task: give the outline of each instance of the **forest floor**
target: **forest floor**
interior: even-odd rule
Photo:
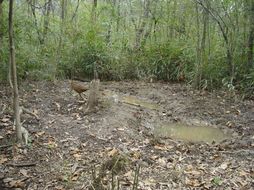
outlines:
[[[20,104],[40,117],[36,119],[33,115],[24,113],[20,116],[24,126],[30,133],[28,146],[12,146],[13,138],[15,134],[13,129],[12,104],[10,89],[1,84],[0,91],[0,189],[18,189],[43,190],[52,189],[56,190],[79,189],[117,189],[117,182],[119,182],[119,189],[138,189],[142,190],[181,189],[253,189],[254,182],[254,101],[243,101],[230,94],[221,91],[212,93],[196,91],[182,84],[131,82],[101,82],[102,93],[100,98],[99,107],[96,113],[84,114],[84,104],[75,92],[71,92],[67,81],[49,82],[41,82],[23,83],[20,88]],[[186,141],[169,137],[156,136],[154,132],[156,128],[169,123],[185,123],[190,127],[197,125],[220,129],[229,135],[226,140],[211,143]]]

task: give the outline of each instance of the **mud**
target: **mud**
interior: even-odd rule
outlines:
[[[254,168],[253,158],[254,154],[254,103],[250,101],[243,101],[222,91],[212,93],[196,91],[187,86],[180,84],[134,82],[102,82],[99,106],[96,113],[85,114],[83,110],[84,102],[80,100],[78,95],[70,91],[68,81],[59,81],[55,82],[36,82],[22,84],[20,88],[21,105],[39,115],[39,120],[28,114],[23,114],[21,118],[24,126],[30,132],[30,142],[27,147],[11,146],[4,146],[11,144],[15,134],[12,128],[13,124],[10,89],[2,85],[0,93],[0,104],[2,112],[0,116],[0,147],[1,155],[0,160],[1,186],[7,189],[13,188],[30,189],[88,189],[95,185],[93,175],[93,170],[99,175],[103,168],[104,171],[100,183],[104,184],[100,188],[109,189],[112,184],[112,177],[120,180],[120,189],[132,189],[135,167],[140,166],[138,189],[249,189],[253,188]],[[164,123],[186,123],[190,125],[198,125],[214,127],[227,133],[231,134],[231,138],[212,143],[200,142],[192,142],[154,135],[154,129]],[[126,158],[122,167],[115,174],[107,162],[120,155]],[[33,163],[37,166],[25,167],[17,167],[13,163]]]

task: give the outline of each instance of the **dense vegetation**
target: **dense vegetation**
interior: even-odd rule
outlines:
[[[250,97],[254,94],[254,72],[253,51],[254,29],[254,0],[248,0],[144,0],[128,0],[124,1],[118,0],[74,0],[30,0],[24,1],[16,0],[14,10],[14,31],[17,67],[19,80],[53,80],[57,78],[91,78],[94,63],[97,63],[100,77],[105,80],[144,79],[152,78],[156,80],[173,81],[184,81],[199,89],[225,88],[230,90],[239,89],[246,95]],[[8,1],[0,0],[0,81],[7,81],[9,64],[8,29]]]

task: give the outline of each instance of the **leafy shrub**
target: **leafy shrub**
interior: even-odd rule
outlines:
[[[152,76],[159,80],[170,81],[178,81],[182,77],[184,77],[187,66],[189,62],[185,60],[184,53],[184,48],[183,44],[179,43],[170,42],[170,43],[159,44],[150,46],[146,48],[142,51],[134,53],[133,52],[129,55],[132,65],[132,73],[138,78],[150,77]]]
[[[243,93],[244,94],[244,98],[247,98],[254,99],[254,69],[253,69],[251,70],[250,70],[248,74],[245,74],[243,78],[239,83],[237,86]]]
[[[107,54],[106,55],[106,50],[105,45],[101,38],[99,38],[94,30],[89,30],[83,38],[75,42],[75,46],[73,46],[67,57],[62,61],[64,62],[60,62],[58,67],[59,71],[59,72],[71,75],[70,77],[76,77],[78,76],[86,78],[92,78],[93,76],[93,72],[94,64],[97,63],[99,72],[101,72],[101,68],[109,61],[109,58]]]

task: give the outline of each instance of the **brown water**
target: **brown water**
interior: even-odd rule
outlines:
[[[151,103],[141,99],[139,99],[133,96],[126,96],[122,98],[122,102],[125,103],[132,105],[139,106],[150,109],[154,109],[155,110],[159,109],[159,105],[155,104],[156,103]]]
[[[210,143],[215,142],[219,142],[228,138],[229,138],[229,135],[224,133],[223,131],[217,128],[206,126],[189,126],[181,123],[178,123],[174,124],[169,124],[158,127],[154,130],[154,132],[155,136],[160,137],[168,137],[172,138],[177,139],[194,142],[206,142]]]
[[[108,90],[104,90],[104,95],[109,98],[113,98],[114,103],[119,101],[124,103],[127,104],[135,106],[140,106],[149,109],[157,110],[159,109],[159,105],[155,103],[152,103],[148,101],[138,98],[134,96],[121,96],[113,92]]]

